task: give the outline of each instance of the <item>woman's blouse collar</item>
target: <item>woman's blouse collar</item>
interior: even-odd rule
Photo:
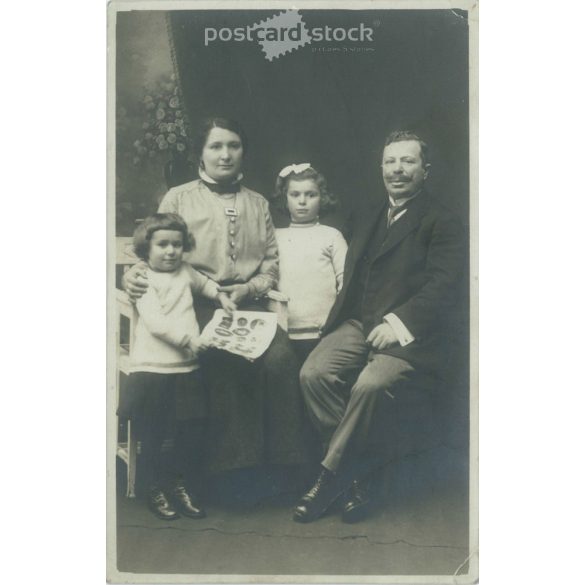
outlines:
[[[199,171],[199,177],[208,188],[212,191],[220,194],[231,193],[237,193],[240,189],[240,185],[244,175],[240,172],[233,182],[226,184],[220,183],[209,176],[204,170],[200,168]]]

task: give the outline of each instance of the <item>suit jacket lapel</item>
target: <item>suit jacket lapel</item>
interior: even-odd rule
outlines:
[[[344,282],[349,282],[351,277],[358,262],[360,260],[369,241],[380,215],[385,209],[387,204],[387,200],[382,200],[374,209],[376,210],[368,216],[355,238],[354,242],[352,242],[353,248],[351,252],[351,261],[347,266],[347,274],[344,275]]]
[[[407,209],[406,213],[395,222],[389,229],[388,234],[382,246],[376,256],[378,258],[388,252],[404,239],[409,233],[417,227],[428,205],[428,196],[423,192],[406,205]]]

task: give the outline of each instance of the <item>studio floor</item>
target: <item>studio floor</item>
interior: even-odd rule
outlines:
[[[405,457],[389,465],[378,502],[367,519],[359,524],[343,524],[336,510],[308,526],[291,521],[291,510],[300,492],[298,486],[286,485],[288,479],[276,470],[243,471],[216,479],[207,498],[208,517],[202,520],[180,519],[169,523],[156,519],[139,499],[127,499],[120,484],[117,496],[117,570],[128,574],[125,580],[139,582],[142,574],[263,575],[460,575],[467,572],[468,536],[468,456],[466,448],[451,444],[442,445]]]

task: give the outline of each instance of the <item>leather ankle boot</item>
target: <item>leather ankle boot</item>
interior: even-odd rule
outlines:
[[[171,491],[171,495],[181,514],[190,518],[197,519],[206,518],[206,512],[197,500],[196,496],[193,494],[188,492],[185,485],[181,480],[174,485]]]
[[[342,516],[342,521],[348,523],[354,523],[363,520],[367,514],[372,500],[372,482],[370,478],[363,480],[354,480],[350,485],[347,495],[346,501],[343,507]]]
[[[293,520],[297,522],[307,523],[315,520],[325,513],[331,505],[343,491],[343,489],[335,474],[324,467],[315,483],[309,491],[303,495],[293,512]]]
[[[171,504],[162,490],[158,487],[153,487],[150,491],[148,501],[148,507],[154,515],[160,519],[167,520],[174,520],[180,517],[178,513]]]

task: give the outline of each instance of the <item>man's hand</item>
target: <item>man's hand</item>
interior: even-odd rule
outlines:
[[[373,349],[382,350],[387,348],[395,343],[398,343],[398,339],[392,327],[386,323],[382,323],[374,328],[370,333],[366,340],[372,347]]]
[[[223,309],[228,315],[232,315],[235,310],[237,310],[237,306],[235,302],[232,301],[227,293],[223,292],[219,292],[217,299]]]
[[[195,356],[208,349],[212,346],[210,344],[208,341],[203,339],[199,336],[200,337],[193,337],[190,341],[188,346],[191,350]]]
[[[234,285],[225,286],[221,286],[217,289],[219,293],[226,293],[230,300],[238,307],[245,299],[247,299],[250,293],[250,287],[246,284],[236,284]]]
[[[129,296],[131,300],[135,301],[144,295],[144,294],[148,288],[148,282],[146,272],[147,263],[141,262],[131,267],[127,272],[125,272],[122,278],[122,286]]]

